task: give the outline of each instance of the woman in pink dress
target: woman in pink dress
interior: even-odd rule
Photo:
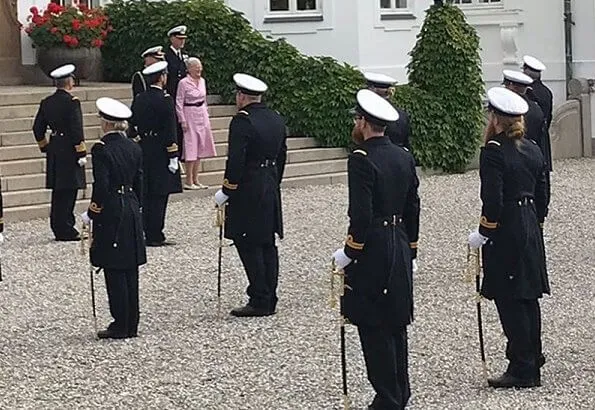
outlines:
[[[176,112],[184,134],[184,149],[183,153],[186,171],[186,181],[183,188],[192,190],[209,188],[201,184],[198,180],[201,159],[215,156],[216,152],[208,113],[206,84],[202,75],[202,63],[197,57],[191,57],[186,61],[188,75],[179,82],[177,90],[176,103]]]

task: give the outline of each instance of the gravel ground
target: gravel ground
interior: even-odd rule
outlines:
[[[280,243],[281,267],[278,314],[270,318],[238,319],[227,317],[227,310],[244,303],[245,276],[234,248],[224,249],[223,318],[216,317],[216,231],[211,198],[187,199],[171,204],[165,231],[179,246],[149,250],[149,264],[141,269],[141,313],[140,338],[123,341],[97,341],[93,339],[87,265],[75,244],[52,242],[47,220],[8,224],[2,259],[4,280],[0,285],[0,408],[146,408],[245,409],[341,409],[339,342],[336,313],[329,309],[329,257],[345,237],[347,198],[345,186],[321,186],[284,190],[286,239]],[[482,385],[472,285],[462,282],[467,235],[479,218],[478,173],[422,178],[422,220],[419,257],[420,269],[415,279],[416,321],[410,328],[410,369],[413,393],[411,409],[595,409],[595,313],[594,290],[595,160],[558,161],[553,179],[554,199],[546,229],[549,268],[553,295],[543,301],[544,347],[549,361],[544,369],[542,388],[520,391],[493,391]],[[349,327],[347,334],[350,395],[354,408],[365,408],[374,394],[368,384],[355,328]],[[484,304],[486,342],[490,374],[499,374],[505,367],[504,338],[492,303]],[[103,280],[99,275],[96,282],[100,328],[110,322]]]

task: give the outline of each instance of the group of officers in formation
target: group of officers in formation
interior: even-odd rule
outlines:
[[[333,263],[344,272],[345,287],[341,312],[358,330],[369,379],[376,393],[370,409],[404,409],[411,395],[408,372],[407,326],[413,321],[413,275],[416,265],[420,210],[416,164],[408,143],[411,136],[408,114],[388,102],[395,80],[383,74],[365,73],[369,87],[358,92],[354,102],[352,139],[356,146],[348,159],[349,225],[344,243],[332,256]],[[505,354],[510,363],[504,374],[488,381],[492,387],[532,387],[541,385],[540,369],[546,361],[541,348],[541,320],[538,299],[549,291],[542,231],[550,196],[549,174],[552,164],[548,131],[552,116],[552,94],[539,78],[545,66],[534,57],[525,56],[522,71],[504,70],[503,86],[487,90],[489,116],[480,162],[482,211],[477,230],[469,234],[469,246],[483,249],[484,278],[481,292],[484,297],[494,300],[508,341]],[[145,246],[168,245],[162,230],[168,194],[181,191],[178,130],[173,97],[185,70],[182,50],[187,28],[179,25],[168,32],[171,44],[164,55],[160,46],[144,51],[145,69],[133,77],[133,108],[111,98],[100,98],[96,103],[103,136],[92,148],[93,188],[90,206],[81,216],[85,224],[92,224],[91,264],[104,270],[112,323],[97,337],[121,339],[137,336],[139,320],[138,267],[147,261]],[[287,153],[285,120],[279,113],[268,108],[261,98],[268,88],[262,80],[246,74],[234,74],[237,110],[229,126],[228,154],[223,182],[214,199],[217,207],[225,209],[225,237],[233,241],[249,280],[247,304],[230,312],[235,316],[268,316],[276,313],[279,266],[276,236],[284,238],[280,189]],[[52,189],[51,227],[58,241],[80,240],[73,213],[77,190],[85,188],[86,151],[80,102],[72,95],[74,66],[68,65],[53,71],[57,91],[42,101],[33,128],[40,149],[47,154],[47,187]]]

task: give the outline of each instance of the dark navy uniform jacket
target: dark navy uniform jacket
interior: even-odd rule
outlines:
[[[541,151],[535,142],[526,138],[514,141],[501,134],[492,138],[482,149],[480,157],[480,164],[482,215],[480,219],[479,232],[490,239],[483,247],[484,279],[481,292],[487,298],[511,297],[518,299],[535,299],[550,291],[545,262],[545,253],[542,233],[540,227],[544,220],[549,206],[546,185],[546,165]]]
[[[347,286],[343,302],[344,314],[355,325],[381,326],[394,330],[411,323],[413,314],[412,259],[416,257],[419,226],[420,200],[418,194],[418,180],[413,157],[406,148],[395,145],[386,137],[375,137],[365,141],[348,158],[349,207],[349,226],[344,251],[353,261],[345,269]]]
[[[283,228],[280,186],[284,171],[287,153],[285,121],[280,114],[266,107],[265,103],[254,103],[245,107],[236,114],[230,123],[228,155],[222,190],[229,198],[228,210],[226,214],[225,238],[248,241],[254,243],[270,243],[276,233],[283,238]]]
[[[69,190],[84,189],[86,185],[85,168],[78,165],[78,160],[87,155],[84,139],[82,111],[79,99],[63,89],[58,89],[55,93],[42,100],[34,121],[33,128],[34,135],[41,151],[47,154],[46,173],[46,188],[57,190]],[[50,136],[46,135],[48,128],[50,129]]]

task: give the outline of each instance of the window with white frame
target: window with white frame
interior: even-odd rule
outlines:
[[[498,5],[502,5],[502,0],[453,0],[454,5],[455,4],[462,5],[477,6]]]
[[[275,13],[293,14],[306,13],[319,13],[321,10],[321,0],[269,0],[269,10],[272,14]]]
[[[399,12],[409,10],[410,5],[409,3],[413,0],[380,0],[380,7],[382,12]]]

